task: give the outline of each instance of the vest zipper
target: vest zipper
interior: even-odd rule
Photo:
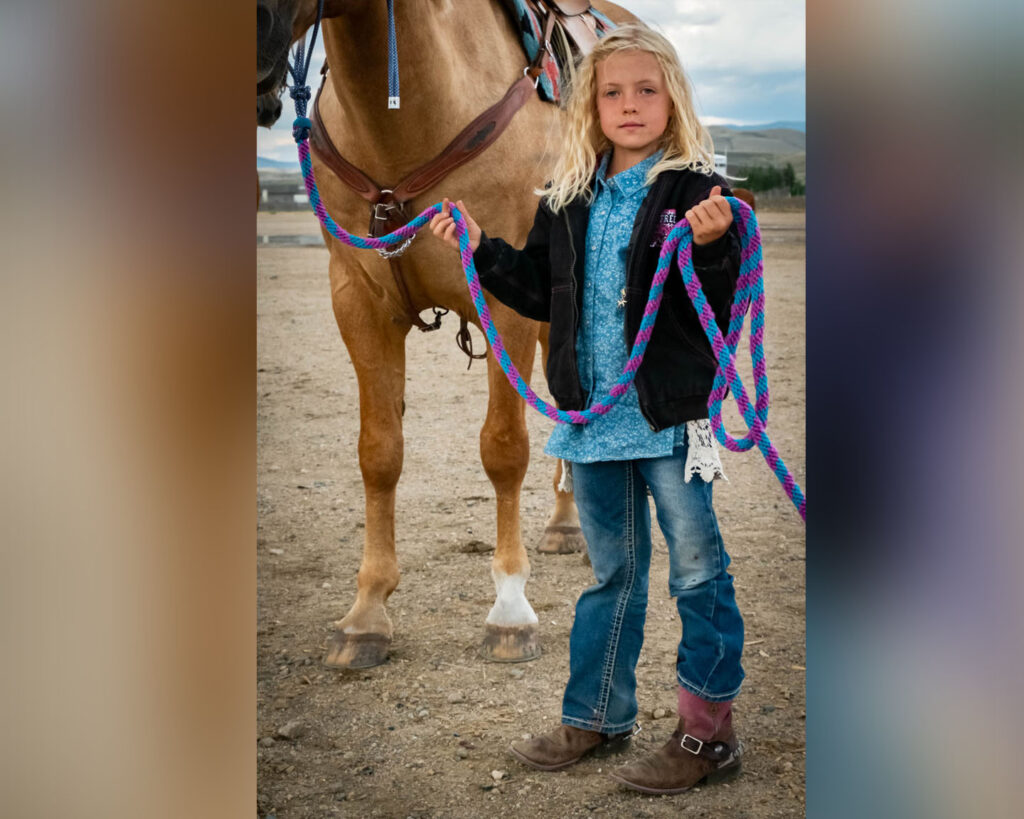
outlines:
[[[638,245],[642,245],[649,232],[648,225],[652,213],[656,213],[658,209],[654,205],[653,197],[655,193],[653,185],[641,206],[642,212],[646,207],[646,211],[641,215],[639,231],[631,239],[631,243],[627,253],[626,274],[626,287],[629,288],[630,276],[634,254]],[[651,417],[645,412],[644,403],[640,399],[639,387],[634,377],[633,388],[637,390],[638,400],[638,408],[652,431],[658,431]],[[627,350],[631,350],[634,339],[626,339]],[[629,308],[627,304],[627,318]]]
[[[572,309],[573,307],[573,320],[572,351],[573,363],[577,378],[577,383],[580,383],[579,368],[576,346],[578,333],[580,328],[580,319],[576,295],[578,286],[575,273],[577,259],[568,208],[563,208],[567,229],[571,259],[570,274]],[[589,405],[589,391],[586,392],[583,403],[583,410]],[[582,394],[582,384],[580,384]]]

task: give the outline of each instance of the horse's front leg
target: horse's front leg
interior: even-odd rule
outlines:
[[[384,604],[400,581],[395,546],[395,493],[403,462],[402,408],[405,384],[405,338],[410,326],[393,323],[379,300],[372,297],[364,283],[340,266],[342,262],[332,254],[331,269],[332,293],[335,316],[358,378],[360,423],[358,451],[365,493],[365,526],[363,558],[357,578],[357,597],[348,614],[336,624],[325,661],[330,667],[365,668],[385,662],[394,630]]]
[[[489,387],[488,411],[480,436],[481,457],[485,470],[495,489],[497,513],[497,542],[492,564],[492,574],[496,589],[496,600],[486,619],[485,635],[480,654],[487,660],[502,662],[520,662],[534,659],[541,654],[538,639],[538,619],[525,594],[525,586],[530,573],[529,561],[520,537],[520,490],[529,463],[529,442],[525,419],[525,403],[510,386],[493,353],[489,351],[487,359]],[[492,309],[507,352],[521,374],[528,379],[532,369],[537,339],[537,324],[518,317],[492,300]]]

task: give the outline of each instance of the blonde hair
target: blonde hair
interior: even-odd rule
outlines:
[[[657,59],[673,106],[666,129],[659,142],[664,154],[647,173],[646,183],[651,184],[663,170],[688,169],[707,175],[714,173],[714,156],[711,136],[698,119],[693,107],[691,87],[672,44],[661,34],[642,24],[629,24],[610,30],[576,68],[566,104],[563,149],[548,187],[535,192],[543,195],[552,211],[557,212],[581,195],[589,202],[594,198],[590,183],[597,166],[597,155],[611,148],[612,144],[601,130],[596,101],[596,65],[617,52],[629,51],[649,53]]]

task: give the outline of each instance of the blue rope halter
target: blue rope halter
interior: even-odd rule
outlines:
[[[287,66],[293,81],[289,93],[294,102],[296,118],[293,124],[293,138],[298,143],[308,139],[312,124],[306,115],[307,104],[311,97],[311,90],[306,81],[311,62],[316,40],[323,14],[324,0],[319,0],[317,14],[313,29],[308,52],[304,56],[305,42],[305,37],[296,44],[293,60]]]

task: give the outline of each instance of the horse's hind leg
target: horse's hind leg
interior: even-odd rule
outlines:
[[[547,523],[541,541],[536,548],[539,553],[552,554],[569,554],[579,552],[586,552],[586,543],[581,530],[573,493],[571,489],[558,489],[564,485],[563,476],[563,463],[558,461],[553,481],[555,504]],[[545,324],[541,329],[540,338],[543,359],[546,364],[549,325]]]
[[[365,526],[363,559],[357,578],[357,598],[347,615],[336,624],[325,661],[330,667],[363,668],[378,665],[386,659],[393,633],[392,624],[385,608],[386,600],[398,585],[399,573],[395,547],[395,492],[403,461],[402,409],[405,381],[405,337],[410,327],[393,323],[360,283],[354,284],[335,266],[340,263],[332,257],[332,285],[335,315],[356,372],[359,388],[360,432],[358,450],[365,494]]]
[[[586,551],[586,542],[582,534],[572,489],[558,488],[564,485],[563,471],[565,467],[562,461],[557,461],[552,483],[554,490],[555,503],[536,551],[545,554],[569,554]]]
[[[490,350],[487,359],[489,387],[488,413],[480,435],[481,459],[495,490],[497,511],[497,542],[492,564],[492,574],[496,589],[496,601],[487,617],[481,654],[487,661],[516,662],[534,659],[540,655],[537,633],[538,619],[525,595],[525,585],[530,573],[529,561],[520,536],[520,490],[529,462],[529,441],[525,421],[525,404],[509,385],[493,354]],[[496,322],[501,329],[506,350],[524,378],[528,378],[532,368],[536,345],[536,325],[521,319],[518,323]],[[499,305],[493,304],[493,313],[505,312]]]

